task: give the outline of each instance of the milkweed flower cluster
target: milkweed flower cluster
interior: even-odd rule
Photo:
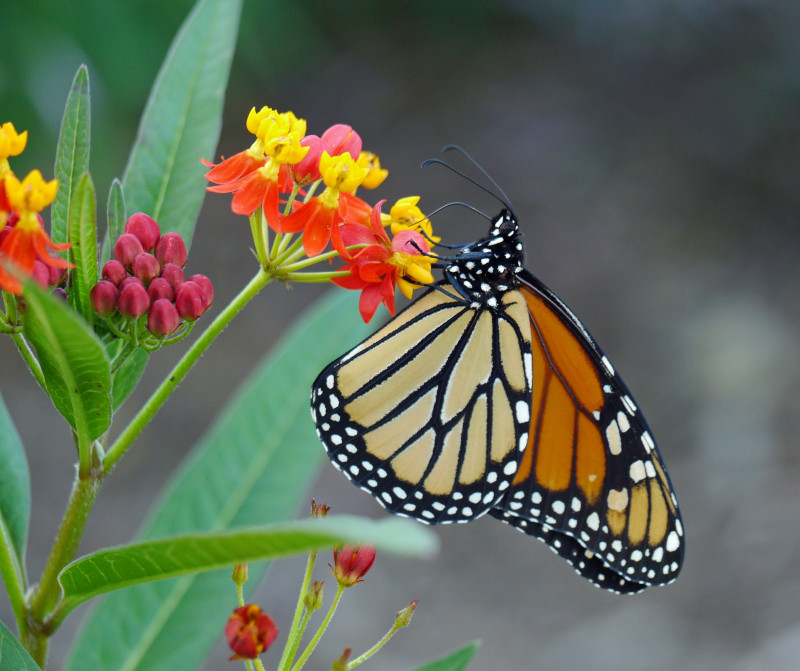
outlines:
[[[58,187],[57,180],[46,181],[39,170],[34,169],[22,180],[18,179],[10,167],[9,159],[22,153],[27,143],[27,130],[19,134],[10,121],[0,125],[0,288],[13,294],[20,294],[21,284],[17,276],[29,277],[34,276],[38,283],[44,286],[58,286],[63,278],[63,271],[73,266],[63,258],[52,253],[69,249],[69,243],[55,244],[45,230],[40,213],[55,200]],[[9,266],[15,270],[15,275],[9,270]]]
[[[388,173],[376,155],[363,149],[361,136],[348,125],[335,124],[320,135],[306,134],[307,123],[290,112],[282,113],[263,106],[258,112],[254,107],[247,117],[247,130],[257,137],[250,147],[216,164],[203,161],[210,169],[205,176],[213,184],[208,191],[233,194],[231,208],[234,213],[251,217],[259,261],[290,279],[301,279],[290,274],[315,262],[338,257],[345,263],[344,267],[319,279],[333,281],[341,287],[361,291],[360,310],[363,319],[368,322],[382,302],[394,315],[395,288],[410,298],[414,289],[432,282],[430,244],[440,241],[433,234],[430,223],[417,206],[417,195],[400,199],[387,214],[381,211],[384,200],[372,206],[357,194],[358,189],[375,189],[386,179]],[[271,248],[266,244],[267,233],[256,226],[261,216],[278,239]],[[296,234],[302,237],[292,245],[291,236]]]
[[[113,249],[114,257],[103,265],[101,273],[102,277],[93,287],[90,294],[92,305],[97,314],[106,318],[109,328],[119,337],[130,340],[147,349],[154,349],[166,343],[160,340],[168,336],[183,337],[186,331],[174,335],[181,327],[192,324],[210,307],[214,299],[214,286],[206,275],[196,274],[186,279],[184,270],[187,260],[187,250],[182,237],[176,233],[167,233],[162,236],[158,222],[143,213],[134,213],[126,222],[123,234],[115,241]],[[149,339],[147,332],[154,337]]]

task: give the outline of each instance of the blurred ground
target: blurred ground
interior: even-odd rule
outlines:
[[[421,601],[411,627],[399,633],[372,666],[387,671],[403,671],[478,637],[484,643],[472,669],[655,669],[694,668],[745,671],[792,668],[800,654],[800,444],[799,294],[800,178],[800,5],[769,0],[573,3],[502,3],[372,3],[283,5],[277,18],[262,3],[247,4],[219,153],[228,156],[246,143],[243,120],[252,105],[291,109],[308,119],[311,133],[338,121],[352,124],[392,173],[380,197],[420,193],[425,210],[459,198],[491,212],[497,204],[446,171],[416,166],[449,142],[464,146],[486,167],[511,198],[525,230],[529,268],[562,296],[587,324],[636,395],[660,445],[678,493],[687,532],[686,568],[676,584],[626,599],[593,589],[542,545],[491,519],[439,531],[443,553],[431,563],[380,557],[364,585],[349,595],[322,646],[318,660],[332,660],[348,645],[361,652],[385,632],[396,611],[416,597]],[[129,540],[161,485],[236,385],[318,290],[272,287],[237,319],[118,468],[92,516],[85,549]],[[32,576],[56,528],[72,474],[70,451],[49,443],[64,423],[44,401],[6,341],[0,341],[0,386],[31,454],[34,505],[29,553]],[[124,39],[125,53],[72,36],[69,49],[62,48],[64,77],[52,80],[47,103],[60,112],[46,119],[29,88],[17,108],[37,119],[44,136],[30,138],[51,157],[63,100],[78,62],[89,61],[98,131],[119,131],[110,149],[94,135],[98,164],[121,173],[152,72],[130,77],[145,92],[123,111],[115,108],[110,61],[133,62],[155,48]],[[208,199],[195,238],[190,264],[213,277],[220,306],[246,282],[252,270],[240,262],[249,231],[229,213],[226,198]],[[378,505],[328,466],[312,494],[340,511],[379,516]],[[282,561],[257,597],[279,621],[288,622],[303,564]],[[462,242],[483,234],[485,223],[454,208],[434,221],[448,242]],[[128,412],[135,408],[176,355],[159,352]],[[183,2],[162,22],[148,18],[164,47],[191,3]],[[52,645],[55,669],[77,623],[70,621]],[[7,100],[14,62],[8,49],[0,82]],[[220,646],[206,668],[225,668],[228,653]],[[152,13],[156,3],[130,3]]]

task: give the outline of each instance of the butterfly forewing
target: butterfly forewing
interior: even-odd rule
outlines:
[[[548,289],[527,272],[519,276],[531,319],[534,378],[530,440],[511,489],[491,514],[544,541],[573,565],[579,573],[602,586],[620,592],[637,592],[648,585],[671,582],[681,567],[683,552],[683,530],[671,483],[646,423],[625,384],[575,315]]]
[[[530,365],[523,362],[530,347],[530,326],[522,294],[514,289],[502,293],[497,309],[473,306],[460,298],[449,284],[424,294],[379,331],[325,369],[312,387],[312,410],[320,437],[333,463],[358,485],[373,494],[386,509],[431,523],[468,521],[485,513],[510,485],[527,442],[531,380]]]

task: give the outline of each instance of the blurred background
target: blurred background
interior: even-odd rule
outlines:
[[[800,4],[773,0],[469,1],[378,3],[361,0],[344,3],[245,2],[218,153],[228,156],[250,144],[243,122],[252,105],[294,110],[318,134],[337,121],[353,125],[391,173],[378,198],[420,194],[424,211],[462,199],[492,214],[498,204],[465,181],[435,166],[419,171],[419,163],[454,142],[471,152],[510,196],[525,230],[528,268],[554,289],[584,320],[632,389],[660,445],[681,502],[688,545],[684,572],[675,584],[626,599],[596,590],[539,543],[492,519],[438,531],[443,551],[433,562],[410,561],[381,556],[363,586],[348,594],[310,669],[324,669],[348,645],[359,653],[379,638],[410,599],[421,600],[413,622],[386,647],[370,668],[405,671],[476,638],[484,641],[472,669],[722,669],[735,671],[794,668],[800,652],[800,342]],[[50,177],[63,104],[79,63],[89,64],[92,98],[92,172],[100,195],[121,175],[153,77],[193,0],[35,3],[4,0],[4,46],[0,54],[1,117],[30,132],[27,151],[13,164],[18,175],[38,166]],[[320,288],[273,286],[255,300],[219,340],[111,477],[91,518],[83,550],[129,541],[158,491],[221,405]],[[39,574],[69,492],[74,467],[62,420],[40,393],[5,339],[0,342],[0,386],[30,453],[34,505],[28,553],[31,576]],[[191,271],[207,273],[214,281],[220,306],[250,278],[248,226],[230,213],[228,197],[207,197],[190,256]],[[286,632],[305,560],[278,562],[256,598]],[[312,494],[339,511],[381,516],[378,505],[327,464]],[[469,241],[485,233],[484,220],[453,207],[433,221],[448,242]],[[167,351],[155,354],[140,389],[120,411],[124,421],[178,356]],[[69,620],[52,645],[53,668],[59,668],[78,621]],[[220,644],[206,668],[226,668],[229,651]]]

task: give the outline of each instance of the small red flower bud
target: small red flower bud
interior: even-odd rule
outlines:
[[[136,318],[146,313],[150,305],[150,300],[146,290],[143,285],[126,281],[120,291],[118,302],[119,311],[126,317],[131,318]]]
[[[156,246],[155,255],[160,264],[173,263],[182,268],[186,264],[187,254],[185,244],[181,236],[176,233],[168,233],[161,237]]]
[[[170,285],[175,292],[178,288],[184,281],[184,273],[181,267],[173,263],[167,263],[162,265],[161,273],[161,277],[165,279]]]
[[[174,292],[168,281],[161,277],[157,277],[151,281],[147,289],[151,302],[161,299],[166,299],[170,301],[174,301]]]
[[[187,280],[199,285],[206,297],[206,304],[205,308],[208,309],[213,304],[214,296],[214,290],[212,282],[207,276],[200,274],[196,274],[192,276]]]
[[[134,275],[142,280],[145,286],[149,285],[152,279],[159,276],[160,270],[160,265],[157,259],[150,253],[144,252],[137,255],[134,259],[131,267]]]
[[[319,170],[319,161],[322,155],[323,151],[330,151],[329,147],[325,141],[315,135],[308,135],[301,139],[300,144],[303,147],[310,147],[304,158],[299,162],[290,166],[291,173],[294,180],[300,186],[309,184],[321,178]]]
[[[90,290],[90,300],[95,311],[100,315],[106,317],[116,313],[119,291],[113,283],[107,280],[101,280]]]
[[[174,332],[180,324],[180,319],[174,304],[168,299],[162,298],[154,301],[150,307],[148,316],[147,325],[148,330],[154,335],[158,337],[164,337]]]
[[[115,245],[114,252],[114,256],[126,269],[130,269],[133,261],[136,256],[144,251],[142,244],[136,236],[126,233],[119,237]]]
[[[345,546],[339,545],[334,550],[334,566],[331,567],[335,578],[342,587],[349,587],[362,581],[363,576],[369,571],[374,562],[376,554],[375,547],[370,545],[354,546]]]
[[[177,290],[175,296],[175,304],[179,315],[184,319],[191,321],[195,320],[203,314],[207,300],[204,293],[199,285],[190,281],[186,281]]]
[[[49,282],[49,271],[47,265],[38,260],[35,260],[33,270],[31,275],[40,287],[47,289]]]
[[[119,287],[120,291],[130,284],[134,284],[144,288],[144,284],[140,278],[133,276],[126,276],[126,278],[120,283]]]
[[[124,266],[121,262],[115,259],[112,259],[105,263],[102,269],[102,275],[103,279],[110,281],[116,286],[119,287],[123,280],[128,276]]]
[[[277,637],[278,629],[272,619],[267,615],[256,604],[249,604],[234,610],[225,627],[225,632],[228,644],[234,654],[230,659],[254,659],[271,645]]]
[[[130,216],[126,222],[124,232],[130,234],[135,235],[140,241],[145,251],[153,251],[160,238],[160,229],[156,221],[144,213],[138,212]]]
[[[49,276],[48,285],[54,287],[60,285],[63,281],[66,275],[66,268],[59,268],[51,266],[48,266]]]

